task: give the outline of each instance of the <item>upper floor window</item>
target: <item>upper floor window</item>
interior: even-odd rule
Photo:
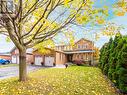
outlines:
[[[88,47],[87,43],[86,45],[85,43],[83,46],[84,49]]]
[[[78,49],[80,49],[80,44],[78,44]]]

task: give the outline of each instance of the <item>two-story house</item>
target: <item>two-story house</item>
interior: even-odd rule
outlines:
[[[66,45],[56,46],[56,50],[59,51],[61,51],[64,55],[65,53],[65,57],[67,58],[63,58],[66,59],[67,62],[77,61],[78,60],[93,62],[93,55],[95,51],[94,50],[94,43],[91,41],[87,40],[83,38],[78,41],[73,45]],[[59,56],[61,55],[56,55]]]

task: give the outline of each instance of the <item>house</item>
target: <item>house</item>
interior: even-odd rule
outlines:
[[[57,65],[64,64],[68,62],[74,62],[72,61],[82,60],[87,63],[88,62],[92,63],[94,59],[93,60],[94,51],[95,53],[94,48],[94,44],[93,42],[82,38],[73,45],[60,45],[55,47],[54,49],[48,48],[45,47],[44,49],[49,52],[44,53],[46,52],[41,52],[41,50],[39,49],[34,49],[32,52],[28,53],[27,51],[27,63],[34,63],[35,65],[52,66]],[[12,63],[19,63],[19,52],[17,48],[13,48],[11,51],[11,55]]]
[[[48,53],[43,53],[41,52],[37,49],[36,48],[33,52],[34,60],[34,64],[37,65],[51,66],[54,66],[55,64],[55,58],[56,60],[55,55],[55,51],[54,50],[49,48],[45,48],[47,52],[48,50]]]
[[[83,38],[78,41],[73,45],[66,45],[56,46],[56,51],[60,51],[63,52],[64,55],[61,56],[65,56],[66,56],[66,61],[68,62],[72,62],[78,60],[82,60],[86,62],[87,64],[87,62],[91,62],[92,64],[93,60],[93,55],[95,51],[94,50],[94,43],[93,42]],[[65,58],[63,57],[64,59],[61,58],[64,62]],[[60,55],[61,54],[57,55],[58,56],[60,56]]]
[[[0,59],[12,60],[11,59],[11,54],[7,53],[0,53]]]
[[[51,49],[47,48],[45,49],[50,51],[50,52],[46,54],[39,52],[39,51],[37,48],[33,53],[34,57],[34,61],[35,65],[41,65],[41,63],[46,66],[52,66],[57,65],[64,64],[68,62],[74,62],[72,61],[82,60],[86,62],[86,63],[88,62],[92,63],[93,61],[94,47],[94,43],[91,41],[84,39],[80,39],[80,40],[76,42],[73,46],[71,45],[60,45],[55,47],[55,49]]]
[[[34,64],[37,65],[42,65],[43,63],[43,66],[53,66],[63,64],[67,62],[66,59],[66,57],[64,53],[60,51],[57,51],[53,49],[49,48],[45,48],[45,50],[49,52],[45,53],[42,53],[37,49],[33,51],[34,59]]]
[[[19,64],[19,50],[15,47],[10,51],[11,55],[11,62],[14,63]],[[27,51],[26,55],[27,53],[26,57],[26,61],[27,63],[31,63],[35,61],[33,60],[34,58],[32,52],[31,53],[28,49]]]

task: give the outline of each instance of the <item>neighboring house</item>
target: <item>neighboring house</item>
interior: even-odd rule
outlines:
[[[19,64],[19,50],[15,47],[10,51],[11,55],[11,62],[14,63]],[[33,58],[34,59],[32,52],[28,52],[28,49],[27,51],[26,55],[27,53],[26,57],[26,61],[27,63],[31,63],[34,62]]]
[[[0,53],[0,59],[12,60],[11,59],[11,54],[7,53]]]

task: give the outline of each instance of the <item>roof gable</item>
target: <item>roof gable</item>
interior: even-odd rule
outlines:
[[[75,45],[79,43],[84,41],[85,42],[92,43],[92,41],[82,38],[83,39],[78,40],[75,44]]]

